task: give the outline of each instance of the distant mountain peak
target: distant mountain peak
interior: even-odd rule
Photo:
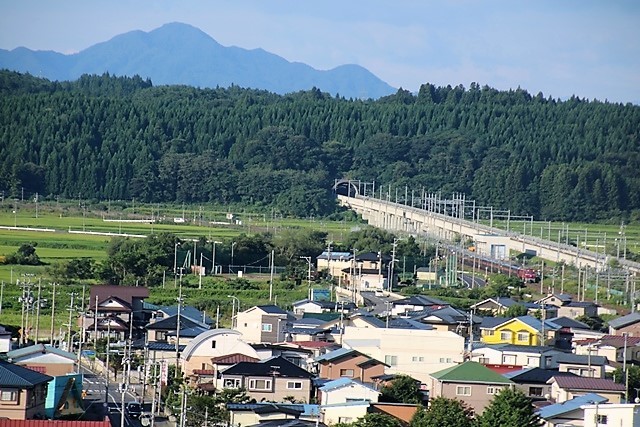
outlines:
[[[397,91],[363,67],[355,64],[345,64],[326,71],[317,70],[303,63],[293,62],[259,48],[249,50],[233,46],[227,47],[221,45],[212,37],[198,28],[186,23],[170,22],[148,32],[136,30],[118,35],[109,40],[89,47],[76,54],[66,55],[50,52],[46,53],[24,49],[10,51],[0,50],[0,67],[21,72],[27,72],[54,80],[75,80],[83,74],[102,74],[106,72],[117,75],[127,76],[138,75],[150,79],[156,84],[182,84],[200,87],[226,87],[232,84],[243,87],[262,89],[281,94],[316,88],[334,95],[357,98],[377,98],[391,94]]]

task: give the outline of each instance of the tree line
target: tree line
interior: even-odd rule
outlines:
[[[640,107],[625,105],[573,97],[564,101],[520,89],[501,91],[473,83],[469,88],[424,84],[416,95],[404,90],[377,100],[357,100],[331,96],[316,89],[281,96],[264,91],[236,87],[205,89],[182,86],[155,86],[141,77],[83,76],[75,82],[53,82],[20,73],[0,71],[0,190],[15,197],[22,191],[52,196],[141,200],[147,202],[236,203],[275,208],[290,216],[329,215],[337,210],[331,187],[336,178],[351,178],[442,193],[462,192],[482,203],[543,219],[568,221],[640,218]]]

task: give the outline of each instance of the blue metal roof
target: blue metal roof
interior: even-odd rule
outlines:
[[[604,403],[608,401],[608,399],[592,392],[587,394],[583,395],[564,402],[551,405],[542,408],[537,412],[540,417],[546,420],[578,409],[583,405],[599,403]]]
[[[0,360],[0,387],[30,388],[42,383],[51,381],[53,377],[35,371],[30,369]]]

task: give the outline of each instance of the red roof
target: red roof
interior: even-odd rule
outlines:
[[[233,354],[215,357],[211,359],[212,363],[226,365],[224,364],[233,365],[242,362],[249,362],[254,363],[259,361],[259,359],[255,358],[243,354],[237,353]]]
[[[488,368],[497,373],[502,374],[518,371],[523,369],[523,366],[515,365],[493,364],[485,364],[484,366]]]
[[[0,426],[5,427],[112,427],[108,418],[106,418],[102,421],[82,421],[60,420],[24,420],[4,419],[0,419]]]
[[[193,374],[197,375],[206,376],[213,376],[216,374],[216,370],[202,369],[195,369],[194,371],[193,369]]]
[[[336,346],[336,344],[331,342],[321,341],[296,341],[289,343],[305,348],[323,348],[327,347]]]
[[[596,339],[592,338],[581,340],[576,341],[576,344],[585,345],[593,344],[597,344],[605,346],[612,346],[618,348],[624,347],[625,343],[625,337],[620,335],[605,335],[600,338]],[[628,347],[635,346],[640,344],[640,337],[636,337],[626,336],[626,344]]]
[[[595,378],[576,376],[562,376],[555,376],[550,379],[548,383],[555,381],[558,385],[560,387],[564,389],[581,390],[585,390],[597,393],[599,391],[614,391],[625,392],[625,385],[617,383],[610,379],[600,378]]]
[[[149,289],[141,286],[125,286],[103,285],[95,285],[90,287],[90,308],[94,309],[96,296],[98,296],[98,301],[101,302],[110,297],[116,297],[130,305],[131,305],[135,298],[140,299],[149,298]]]

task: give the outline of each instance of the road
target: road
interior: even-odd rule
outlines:
[[[482,275],[477,274],[473,275],[466,273],[462,273],[459,275],[459,279],[464,286],[468,288],[482,287],[486,286],[486,281]]]
[[[125,426],[121,426],[121,410],[122,394],[119,390],[119,384],[111,377],[109,382],[107,398],[105,395],[107,391],[106,380],[103,375],[98,375],[87,367],[82,366],[82,372],[84,376],[83,383],[83,388],[87,393],[85,400],[85,407],[87,411],[87,415],[92,418],[102,419],[105,415],[109,416],[113,427],[141,427],[141,423],[137,419],[133,419],[125,413]],[[139,399],[133,390],[138,390],[139,386],[134,385],[126,391],[124,400],[125,404],[132,401],[139,401]]]

